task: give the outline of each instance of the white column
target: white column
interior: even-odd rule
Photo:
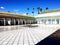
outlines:
[[[43,20],[43,25],[44,23],[44,18]]]
[[[21,23],[23,24],[23,19],[21,19]]]
[[[39,24],[41,24],[41,20],[39,20]]]
[[[38,20],[38,24],[40,24],[40,20]]]
[[[11,22],[11,17],[10,20],[10,25],[12,25]]]
[[[42,20],[40,20],[41,25],[42,24]]]
[[[51,20],[51,25],[52,23],[52,18]]]
[[[18,20],[18,26],[19,24],[19,18]]]
[[[48,24],[48,18],[46,21],[46,24]]]
[[[16,24],[16,20],[14,18],[14,26]]]
[[[31,22],[32,24],[32,19]]]
[[[52,18],[52,25],[54,21],[53,20]]]
[[[54,18],[53,24],[55,24],[56,20]]]
[[[27,23],[26,19],[25,21],[25,25]]]
[[[60,18],[59,20],[59,25],[60,23]]]
[[[8,19],[8,24],[11,25],[11,19]]]
[[[4,17],[3,21],[4,19],[4,25],[6,25],[6,19]]]
[[[28,23],[29,25],[29,21],[28,19]]]
[[[21,23],[21,18],[19,21],[20,25]]]
[[[30,23],[31,25],[31,21],[30,19]]]
[[[29,20],[30,25],[31,24],[31,20]]]
[[[59,19],[57,19],[57,24],[59,24]]]
[[[46,24],[46,18],[44,21],[44,24]]]
[[[27,25],[27,21],[26,19],[26,23]]]
[[[39,24],[39,20],[37,20],[38,25]]]
[[[43,24],[45,24],[45,20],[43,18]]]
[[[53,24],[53,22],[54,22],[52,18],[51,19],[51,24]]]
[[[29,25],[29,20],[27,20],[27,21]]]
[[[28,23],[28,20],[25,21]]]
[[[43,21],[42,19],[42,23],[43,25]]]
[[[55,20],[55,24],[57,24],[56,18]]]

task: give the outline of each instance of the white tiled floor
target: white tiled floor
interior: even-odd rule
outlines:
[[[0,45],[34,45],[42,40],[54,32],[58,29],[59,29],[59,25],[44,25],[40,24],[42,25],[37,25],[40,27],[37,27],[33,28],[35,27],[32,28],[19,26],[12,26],[0,27],[1,28],[3,29],[1,30],[10,30],[8,31],[4,31],[0,32]],[[11,30],[11,28],[12,28],[12,29]]]

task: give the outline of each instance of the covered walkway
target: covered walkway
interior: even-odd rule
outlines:
[[[0,10],[0,26],[3,25],[1,26],[5,25],[3,26],[10,25],[18,25],[29,24],[33,24],[37,23],[34,17],[26,15],[21,14],[17,14],[9,12],[3,12],[5,11],[1,12]]]

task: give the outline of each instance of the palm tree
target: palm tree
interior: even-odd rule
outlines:
[[[48,10],[48,7],[46,7],[46,10]]]
[[[26,9],[29,11],[29,8]]]
[[[39,15],[42,11],[42,8],[38,7],[37,10],[38,8],[38,13]]]
[[[27,13],[26,13],[28,16],[29,12],[29,8],[27,8]]]
[[[32,13],[34,17],[34,8],[31,10],[33,10]]]
[[[40,14],[42,12],[42,8],[40,8]]]
[[[32,11],[33,17],[34,15],[34,11]]]
[[[28,15],[28,13],[25,14]]]
[[[32,10],[34,11],[34,7]]]
[[[9,10],[8,12],[10,12]]]
[[[40,7],[38,7],[37,10],[38,10],[38,14],[40,14]]]

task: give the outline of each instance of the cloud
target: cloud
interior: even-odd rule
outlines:
[[[0,8],[3,9],[5,9],[2,5]]]

